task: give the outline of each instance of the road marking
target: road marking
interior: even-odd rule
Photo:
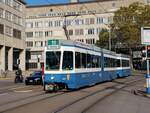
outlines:
[[[0,80],[10,80],[14,78],[4,78],[0,77]]]
[[[7,93],[1,93],[0,96],[3,96],[9,94]]]
[[[16,87],[9,89],[12,90],[20,89],[25,88],[29,88],[26,86],[19,86],[21,87]]]
[[[21,93],[33,92],[31,91],[33,90],[24,90],[20,91],[14,90],[14,92]]]

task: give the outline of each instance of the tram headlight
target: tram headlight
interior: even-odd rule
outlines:
[[[54,80],[56,78],[52,76],[51,79],[52,80]]]

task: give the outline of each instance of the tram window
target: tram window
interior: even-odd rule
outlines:
[[[46,70],[56,70],[60,68],[60,60],[61,52],[59,51],[55,52],[55,51],[51,52],[46,52]]]
[[[81,68],[86,68],[86,61],[87,57],[85,53],[81,53]]]
[[[100,56],[96,56],[96,60],[97,59],[95,63],[96,67],[97,68],[101,67],[101,62],[100,58],[102,58]]]
[[[104,60],[104,67],[115,67],[115,59],[111,58],[109,58],[105,57]]]
[[[121,66],[120,62],[121,64],[120,59],[117,59],[116,62],[116,67],[120,67]]]
[[[87,55],[87,66],[85,67],[90,68],[92,67],[92,55],[88,54]]]
[[[104,57],[104,67],[107,67],[107,59],[108,58]]]
[[[73,68],[73,52],[69,51],[64,51],[63,56],[63,60],[62,69],[65,70],[72,70]]]
[[[129,61],[127,60],[122,60],[122,67],[128,67],[129,65]]]
[[[81,68],[81,60],[80,62],[81,58],[80,54],[81,53],[77,52],[75,54],[75,68]]]

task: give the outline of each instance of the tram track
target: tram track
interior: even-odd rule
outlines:
[[[23,107],[24,107],[28,105],[32,105],[33,104],[44,100],[51,99],[55,97],[57,98],[58,97],[67,93],[63,92],[57,92],[57,94],[55,93],[56,94],[51,94],[51,95],[43,93],[35,95],[34,95],[20,99],[10,102],[6,103],[5,103],[1,106],[0,104],[0,108],[2,107],[17,103],[19,103],[14,106],[12,106],[8,108],[6,108],[2,110],[0,109],[0,113],[11,112],[9,111],[17,109]],[[58,108],[59,109],[54,110],[53,113],[57,113],[60,112],[74,104],[75,104],[83,100],[87,99],[87,98],[92,96],[98,93],[101,93],[116,86],[118,86],[118,84],[123,85],[125,84],[126,81],[127,82],[129,78],[126,80],[125,78],[125,82],[124,79],[121,80],[123,80],[122,82],[118,82],[118,83],[116,81],[115,85],[110,86],[94,92],[87,95],[71,102],[72,103],[69,103],[63,106]],[[81,88],[80,90],[77,90],[82,93],[82,91],[84,91],[84,89],[82,90]],[[131,80],[129,80],[134,82],[136,81],[132,80],[133,78],[130,78]],[[22,103],[22,101],[26,101],[26,102]],[[28,100],[30,100],[31,101],[27,101]],[[37,98],[35,99],[32,98]],[[29,99],[31,99],[33,100],[31,100]]]
[[[12,86],[3,88],[0,89],[0,94],[7,93],[14,92],[25,89],[36,89],[34,87],[22,85],[16,85]]]
[[[87,111],[88,111],[100,102],[113,95],[127,87],[132,86],[133,86],[138,82],[140,82],[145,79],[141,79],[133,81],[132,81],[128,83],[127,83],[123,86],[119,88],[114,89],[115,88],[111,88],[113,89],[115,90],[110,93],[99,99],[92,104],[88,106],[83,110],[82,109],[81,113],[87,113]]]
[[[15,101],[9,102],[0,106],[0,112],[0,113],[4,113],[18,108],[31,104],[41,101],[52,98],[65,94],[65,92],[57,92],[59,93],[49,96],[49,94],[47,94],[43,93],[39,94],[24,98],[25,99],[19,99]],[[10,108],[7,108],[3,110],[1,110],[2,107],[3,109],[5,105],[5,108],[7,105],[8,107],[10,103],[11,108],[10,106]],[[21,104],[19,103],[23,101],[24,103]],[[33,98],[34,98],[38,98],[34,100]],[[14,105],[12,106],[11,105],[12,103]],[[28,102],[24,102],[25,101],[26,100]],[[32,97],[32,100],[29,99],[31,99]],[[28,101],[29,100],[31,101]]]
[[[104,95],[103,97],[94,102],[95,103],[89,104],[91,105],[85,108],[85,109],[80,112],[83,113],[87,113],[85,112],[89,110],[89,108],[90,108],[97,104],[99,102],[114,94],[119,91],[126,87],[130,86],[129,85],[131,86],[131,84],[135,84],[137,82],[144,80],[144,78],[141,78],[137,80],[132,80],[129,82],[123,84],[122,83],[119,87],[117,82],[115,85],[108,87],[105,88],[94,92],[87,95],[71,102],[57,109],[52,112],[48,112],[51,113],[58,113],[62,112],[73,105],[81,102],[82,101],[83,101],[89,98],[90,97],[91,97],[104,92],[104,91],[107,92],[107,89],[109,93]],[[114,87],[118,86],[117,87],[119,88],[114,89]],[[109,90],[112,89],[111,91]]]

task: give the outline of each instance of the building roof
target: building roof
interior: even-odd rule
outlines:
[[[57,6],[70,5],[83,4],[87,3],[85,4],[90,3],[95,3],[100,2],[113,1],[118,1],[116,0],[96,0],[92,1],[87,1],[81,2],[67,3],[54,4],[50,4],[36,5],[28,5],[25,7],[30,8],[43,7],[53,6]]]

